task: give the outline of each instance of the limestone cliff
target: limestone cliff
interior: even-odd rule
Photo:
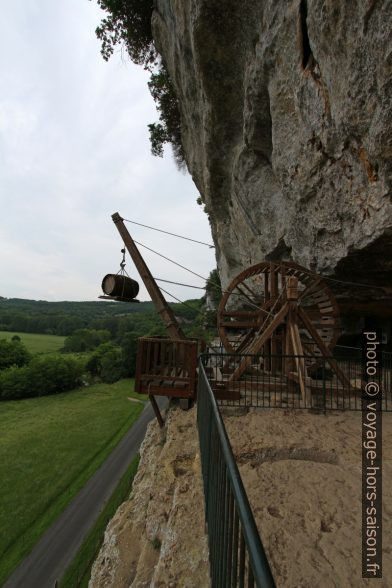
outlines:
[[[126,588],[161,587],[208,588],[210,583],[207,539],[204,528],[204,502],[200,468],[200,460],[196,422],[196,408],[186,412],[174,407],[166,415],[165,429],[160,429],[156,421],[150,423],[140,451],[141,459],[130,499],[121,505],[106,529],[103,545],[93,566],[89,588]]]
[[[325,0],[157,0],[153,20],[154,38],[173,80],[180,104],[183,142],[189,170],[206,206],[210,219],[223,286],[242,268],[265,258],[290,259],[318,272],[345,279],[390,287],[383,290],[354,288],[343,291],[346,300],[355,298],[360,312],[391,314],[390,304],[362,307],[377,298],[390,301],[392,290],[392,217],[391,186],[392,156],[392,41],[391,37],[392,5],[388,0],[354,0],[348,3]]]

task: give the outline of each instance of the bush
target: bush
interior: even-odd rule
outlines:
[[[3,400],[17,399],[31,396],[30,392],[31,390],[28,365],[20,368],[16,367],[11,367],[0,372],[0,399]]]
[[[66,358],[56,355],[49,356],[38,356],[32,359],[28,365],[20,368],[16,367],[11,367],[0,372],[0,399],[5,400],[16,399],[60,393],[75,388],[80,384],[83,368],[82,364],[73,358]]]
[[[120,379],[125,376],[124,364],[124,360],[122,350],[118,348],[115,348],[103,355],[101,361],[101,372],[100,376],[103,381],[107,383],[112,383]]]
[[[121,348],[117,347],[110,343],[106,343],[99,346],[95,352],[90,358],[86,365],[86,369],[94,376],[98,377],[107,383],[112,383],[122,378],[125,374],[123,353]]]
[[[21,367],[25,365],[30,361],[31,357],[30,353],[27,350],[23,343],[19,340],[14,339],[10,341],[3,339],[0,342],[0,370],[2,370],[14,366]]]
[[[127,332],[123,337],[121,341],[121,345],[123,356],[124,371],[124,375],[128,377],[132,377],[135,375],[136,363],[137,349],[138,339],[139,335],[135,332]]]

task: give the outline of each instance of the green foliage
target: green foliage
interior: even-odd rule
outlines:
[[[162,157],[165,143],[171,144],[175,161],[179,168],[185,168],[185,156],[181,139],[181,120],[178,100],[166,67],[154,44],[151,27],[151,19],[154,5],[153,0],[97,0],[98,4],[107,14],[95,31],[101,42],[101,53],[106,62],[112,55],[117,44],[125,47],[132,61],[137,64],[142,65],[152,73],[148,86],[159,111],[159,122],[148,125],[150,133],[151,150],[153,155]]]
[[[18,399],[37,396],[41,396],[58,393],[73,389],[80,384],[83,368],[81,363],[72,358],[65,358],[59,355],[52,355],[33,357],[28,365],[21,367],[11,367],[0,372],[0,400]]]
[[[8,331],[19,334],[24,333],[38,333],[42,334],[68,336],[78,329],[82,328],[109,329],[113,334],[116,330],[120,317],[133,317],[152,310],[153,306],[151,302],[142,302],[138,304],[127,304],[111,302],[94,301],[84,302],[50,302],[19,299],[0,300],[0,331]],[[93,322],[104,320],[109,326],[96,326]]]
[[[138,468],[139,460],[139,456],[136,456],[120,481],[114,492],[106,504],[93,527],[89,532],[87,536],[71,564],[64,575],[60,583],[60,588],[70,588],[87,586],[90,578],[92,565],[102,544],[106,527],[114,515],[118,507],[128,498],[132,488],[132,484]]]
[[[219,274],[217,269],[213,269],[210,273],[206,283],[206,292],[209,299],[209,303],[204,313],[204,324],[207,329],[212,330],[216,330],[217,320],[217,308],[219,304],[222,294],[221,283]]]
[[[130,304],[110,302],[49,302],[12,299],[0,302],[0,323],[8,332],[16,317],[22,313],[26,318],[26,327],[28,331],[37,327],[36,317],[41,316],[43,332],[50,326],[53,332],[59,332],[62,324],[83,321],[83,329],[109,332],[111,337],[109,341],[123,347],[123,339],[127,333],[134,333],[135,339],[142,336],[165,336],[167,332],[159,315],[154,308],[152,302],[143,302],[139,304]],[[170,303],[170,307],[178,318],[184,331],[187,336],[195,336],[201,332],[199,326],[205,328],[205,322],[203,318],[203,305],[205,301],[201,298],[186,301],[186,305],[175,303]],[[30,333],[18,332],[28,349],[32,353],[55,351],[63,347],[64,343],[62,337],[51,335],[37,335]],[[6,336],[10,338],[15,332],[8,333],[4,331],[0,336]],[[125,359],[126,374],[131,364]],[[76,342],[76,349],[80,349],[80,345]],[[215,329],[215,322],[210,325]]]
[[[26,366],[21,368],[15,367],[10,367],[0,372],[0,400],[18,399],[30,396],[35,396],[32,392],[32,386],[29,380],[29,368]]]
[[[181,122],[178,103],[174,88],[167,70],[162,62],[158,72],[152,74],[148,86],[151,94],[157,105],[157,109],[160,115],[160,123],[149,124],[151,148],[152,154],[156,156],[162,156],[165,142],[171,144],[175,161],[179,168],[185,168],[185,155],[181,138]]]
[[[111,57],[117,45],[124,45],[134,63],[142,65],[147,69],[157,60],[157,54],[153,40],[151,26],[151,21],[153,9],[153,0],[97,0],[99,7],[109,14],[102,20],[100,26],[97,27],[96,34],[101,43],[101,53],[106,62]]]
[[[126,376],[135,376],[136,362],[138,340],[138,334],[135,332],[127,332],[122,338],[121,345],[123,357],[124,371]]]
[[[10,401],[1,403],[0,434],[0,551],[1,555],[0,574],[0,586],[4,584],[11,571],[31,550],[48,527],[55,521],[66,506],[105,460],[143,410],[143,403],[129,402],[128,397],[140,398],[133,390],[133,381],[123,380],[112,385],[100,384],[54,396],[27,399],[16,402]]]
[[[53,335],[29,333],[19,333],[15,334],[12,332],[2,331],[0,333],[0,337],[3,338],[14,340],[15,337],[18,337],[32,355],[39,353],[45,353],[56,352],[63,348],[64,342],[64,337]]]
[[[0,343],[0,370],[14,366],[20,367],[27,364],[31,357],[24,344],[19,340],[14,339],[10,341],[1,338]]]
[[[21,341],[21,337],[18,335],[16,334],[12,336],[11,339],[13,341]]]
[[[99,377],[103,382],[112,383],[122,378],[125,373],[123,352],[121,348],[115,346],[111,343],[104,343],[98,347],[94,354],[90,358],[86,365],[86,369],[94,376]]]
[[[213,301],[217,306],[222,296],[222,290],[220,278],[219,274],[217,269],[213,269],[210,273],[206,283],[206,291],[210,296]]]
[[[108,342],[111,336],[110,330],[102,329],[98,330],[94,329],[78,329],[71,335],[65,339],[64,346],[64,352],[82,352],[89,351],[94,349],[103,343]]]
[[[124,360],[122,350],[118,348],[113,348],[104,354],[101,359],[101,363],[100,376],[103,382],[110,383],[115,382],[123,377],[125,372],[124,367]]]

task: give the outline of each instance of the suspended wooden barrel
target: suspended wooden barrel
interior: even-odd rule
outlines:
[[[105,294],[109,296],[114,298],[127,299],[134,299],[137,295],[139,291],[139,286],[138,282],[134,280],[127,276],[120,274],[108,274],[103,278],[102,285],[102,289]]]

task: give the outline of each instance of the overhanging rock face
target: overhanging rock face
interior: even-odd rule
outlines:
[[[170,0],[157,0],[153,23],[154,36],[172,77],[180,103],[183,139],[189,169],[205,203],[210,218],[223,286],[243,268],[266,258],[290,259],[318,272],[350,280],[391,287],[383,290],[368,291],[347,287],[339,293],[342,299],[351,300],[358,295],[357,304],[390,300],[392,289],[392,213],[391,190],[392,152],[392,42],[391,38],[392,4],[386,0],[335,2],[323,0]],[[385,316],[387,304],[381,304]]]

